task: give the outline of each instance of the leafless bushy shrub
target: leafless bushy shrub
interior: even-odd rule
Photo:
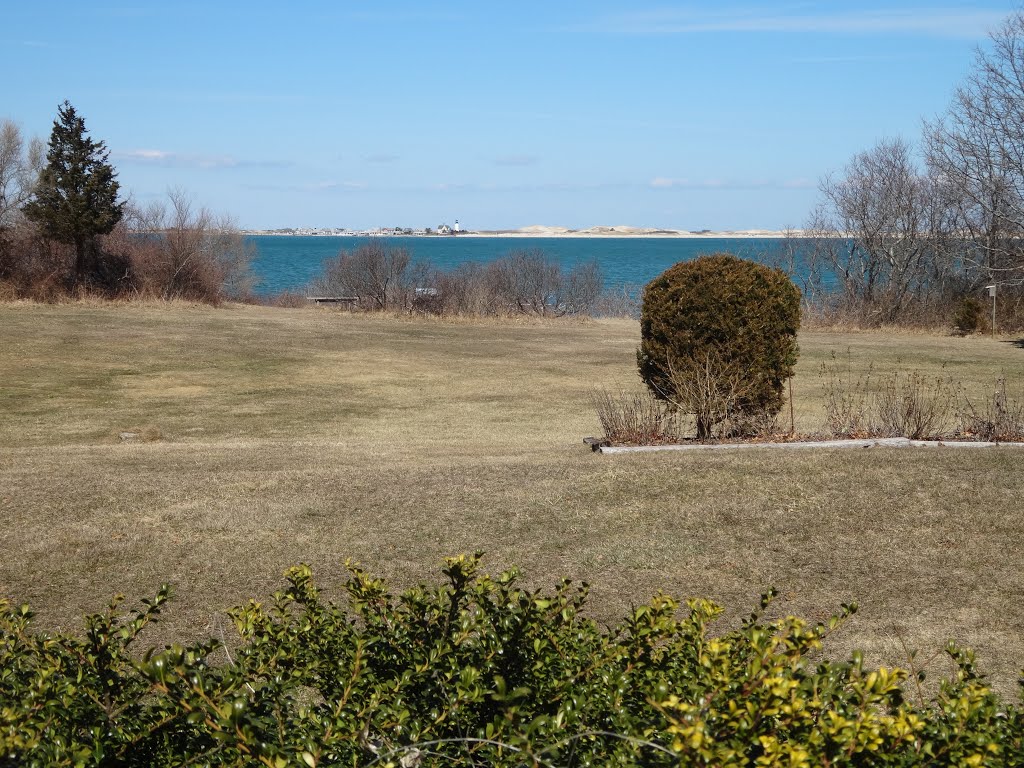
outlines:
[[[407,309],[411,306],[416,287],[410,267],[411,255],[407,249],[391,245],[386,240],[374,238],[350,251],[343,251],[335,258],[326,263],[323,275],[311,285],[310,290],[314,293],[327,296],[355,297],[362,308],[372,310],[397,309]]]
[[[22,222],[0,233],[0,280],[6,284],[7,290],[19,298],[45,302],[54,302],[68,294],[68,287],[74,267],[74,252],[69,246],[44,239],[32,225]]]
[[[456,314],[474,314],[483,309],[486,314],[522,314],[540,316],[559,316],[584,314],[593,306],[602,289],[602,277],[596,263],[579,264],[566,271],[539,250],[517,251],[481,268],[466,266],[448,275],[440,293],[446,311]],[[459,300],[472,299],[468,305],[461,305]]]
[[[962,396],[957,415],[961,434],[985,441],[1008,442],[1024,442],[1024,402],[1008,395],[1005,378],[1000,377],[996,383],[992,397],[976,405],[967,396]]]
[[[561,271],[558,265],[548,259],[539,251],[516,251],[505,258],[492,263],[489,268],[491,288],[502,303],[521,314],[546,315],[550,307],[554,311],[557,300],[556,295],[562,287]]]
[[[553,317],[589,313],[602,291],[602,278],[596,263],[580,264],[566,271],[539,251],[519,251],[490,263],[466,262],[449,271],[436,270],[429,263],[413,261],[408,249],[390,246],[385,240],[372,240],[349,252],[343,252],[325,265],[324,275],[310,284],[308,292],[318,295],[353,298],[361,309],[375,310],[392,309],[433,314],[472,316],[499,316],[526,315]]]
[[[948,434],[950,430],[950,417],[955,410],[960,394],[959,387],[949,378],[927,378],[915,371],[907,373],[895,372],[881,380],[880,387],[875,396],[875,405],[878,422],[875,431],[880,434],[918,439],[936,438]]]
[[[677,419],[674,414],[648,391],[611,393],[605,389],[594,393],[593,400],[605,439],[614,444],[644,445],[673,442],[679,438]]]
[[[557,313],[562,314],[577,315],[590,313],[603,291],[603,276],[596,261],[577,264],[564,274],[562,289],[554,295],[554,307]]]
[[[421,293],[417,298],[417,309],[451,315],[486,316],[529,315],[543,317],[555,317],[590,314],[601,294],[603,279],[596,263],[582,263],[566,271],[539,250],[516,252],[490,263],[466,262],[447,272],[437,272],[427,276],[430,300],[425,300]]]
[[[777,435],[781,432],[776,415],[745,413],[735,405],[744,395],[742,376],[727,374],[712,360],[704,360],[701,364],[685,365],[673,369],[678,396],[668,401],[657,399],[650,390],[612,393],[606,390],[594,393],[593,400],[605,439],[614,444],[648,445],[678,442],[691,436],[696,421],[698,428],[698,439],[709,440],[720,438],[759,438]],[[706,424],[706,429],[701,430],[700,423]]]
[[[729,438],[771,439],[787,434],[791,434],[789,427],[783,427],[778,414],[761,413],[757,414],[744,414],[740,413],[732,416],[723,426],[722,437]]]
[[[664,397],[673,409],[692,416],[696,425],[697,439],[702,440],[723,436],[751,436],[744,431],[753,427],[757,414],[744,412],[739,406],[751,394],[753,383],[750,376],[736,364],[724,360],[718,355],[709,352],[692,359],[669,361],[669,377],[672,391]]]
[[[439,312],[443,314],[477,316],[510,315],[509,307],[504,304],[494,288],[492,267],[475,262],[466,262],[447,272],[440,272],[436,277],[435,288],[438,299],[437,305]]]
[[[950,434],[952,427],[951,418],[956,412],[962,396],[962,388],[950,378],[928,378],[915,371],[894,373],[876,379],[870,366],[866,372],[855,376],[843,370],[833,357],[833,362],[822,366],[821,373],[824,385],[825,432],[833,437],[906,437],[912,439],[938,438]]]
[[[642,286],[630,284],[625,284],[602,291],[590,309],[590,314],[596,317],[621,317],[639,320],[641,309],[641,300]]]
[[[870,408],[870,391],[872,371],[870,366],[867,373],[858,375],[854,378],[847,367],[845,372],[833,353],[831,362],[822,364],[820,373],[824,386],[824,401],[825,429],[827,434],[838,437],[856,437],[869,434],[871,429]]]
[[[303,294],[298,292],[285,290],[267,297],[262,297],[262,303],[272,307],[285,308],[298,308],[307,307],[310,303],[307,297]]]
[[[155,204],[145,209],[132,209],[127,219],[126,228],[115,232],[107,242],[109,248],[115,242],[129,253],[137,289],[140,294],[165,299],[181,298],[216,303],[226,299],[246,299],[251,293],[253,282],[250,266],[254,250],[231,219],[214,214],[205,208],[195,208],[182,191],[172,191],[169,195],[170,206]]]

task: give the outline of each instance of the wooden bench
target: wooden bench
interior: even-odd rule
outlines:
[[[307,301],[317,304],[355,304],[359,302],[359,297],[355,296],[307,296]]]

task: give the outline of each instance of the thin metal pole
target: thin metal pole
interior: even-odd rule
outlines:
[[[790,377],[788,381],[789,387],[789,400],[791,423],[791,427],[790,434],[791,436],[795,435],[794,404],[793,406],[792,376]]]

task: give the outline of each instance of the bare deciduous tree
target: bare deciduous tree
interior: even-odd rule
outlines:
[[[1021,245],[1021,236],[1024,232],[1024,14],[1018,12],[1011,15],[991,36],[991,50],[978,49],[973,69],[965,83],[957,89],[953,102],[944,116],[925,125],[925,143],[929,165],[948,187],[957,215],[957,225],[966,240],[962,255],[966,266],[979,269],[984,280],[1019,284],[1024,282],[1024,250]]]
[[[45,158],[45,148],[40,139],[34,138],[26,144],[22,133],[18,125],[11,120],[0,121],[0,230],[13,226],[21,220],[20,208],[29,199],[36,178]]]
[[[511,307],[521,313],[541,315],[547,314],[555,302],[554,295],[561,287],[561,271],[558,265],[546,258],[540,250],[517,250],[491,265],[492,282],[499,296]]]
[[[60,268],[55,264],[60,261],[49,247],[38,238],[27,224],[21,208],[30,199],[34,185],[45,158],[45,147],[37,137],[26,143],[18,125],[11,120],[0,120],[0,279],[13,281],[23,287],[44,280],[55,281]],[[47,288],[42,293],[46,293],[51,289]]]
[[[861,312],[865,320],[881,323],[896,321],[912,298],[939,291],[950,276],[948,253],[952,221],[944,191],[936,180],[917,169],[909,144],[898,139],[882,141],[871,150],[856,155],[840,175],[825,178],[820,186],[825,202],[814,212],[807,228],[812,239],[812,255],[820,280],[828,272],[837,280],[841,299],[851,309]]]
[[[350,251],[344,251],[336,258],[326,263],[324,274],[313,286],[313,290],[331,295],[357,297],[360,304],[373,309],[408,308],[415,294],[410,271],[411,255],[407,249],[393,246],[382,239],[373,239]]]
[[[549,259],[540,249],[514,251],[508,256],[489,265],[490,283],[495,294],[514,312],[544,316],[560,316],[578,314],[586,311],[595,303],[603,288],[603,279],[596,263],[580,263],[564,273],[559,264]]]

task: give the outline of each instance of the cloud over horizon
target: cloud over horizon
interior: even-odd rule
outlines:
[[[133,163],[183,168],[216,169],[238,168],[242,167],[275,168],[287,167],[290,163],[283,161],[242,161],[230,155],[212,155],[189,153],[184,153],[148,148],[141,148],[111,153],[114,159]]]
[[[494,158],[494,164],[499,166],[512,167],[523,167],[536,165],[541,161],[538,156],[527,154],[508,154],[498,156]]]
[[[591,29],[609,33],[640,35],[667,35],[709,32],[770,33],[822,33],[866,35],[899,33],[961,38],[982,37],[1005,17],[1005,13],[989,10],[966,10],[956,7],[943,7],[908,9],[867,9],[855,12],[824,10],[820,12],[781,13],[765,13],[755,5],[714,11],[667,8],[631,11],[598,17],[587,26]]]
[[[734,181],[714,178],[695,181],[685,178],[676,178],[660,176],[652,179],[648,182],[648,186],[655,189],[689,189],[716,190],[769,189],[798,190],[815,188],[817,183],[805,178],[798,178],[781,181],[760,178],[748,180]]]

